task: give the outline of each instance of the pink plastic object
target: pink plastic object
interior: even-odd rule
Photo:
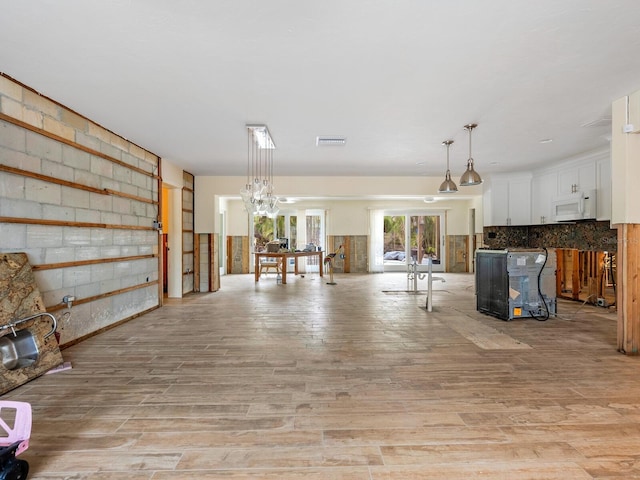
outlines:
[[[28,449],[32,422],[32,414],[31,405],[25,402],[7,401],[0,401],[0,447],[9,446],[17,442],[21,442],[16,451],[16,456]],[[12,428],[3,420],[2,410],[15,409],[15,416]]]

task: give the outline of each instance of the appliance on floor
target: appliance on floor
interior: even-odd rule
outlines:
[[[28,448],[31,431],[32,419],[32,412],[31,405],[25,402],[9,401],[0,401],[0,480],[26,480],[28,475],[29,465],[27,461],[15,458]]]
[[[476,253],[476,303],[478,311],[506,320],[531,317],[542,321],[556,315],[556,261],[555,251],[543,249],[519,249],[489,250],[479,249]]]

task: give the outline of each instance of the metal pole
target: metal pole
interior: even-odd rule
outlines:
[[[429,256],[428,261],[428,284],[427,289],[428,287],[427,307],[427,311],[430,312],[432,311],[432,260]]]

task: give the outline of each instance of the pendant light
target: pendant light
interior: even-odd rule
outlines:
[[[455,183],[451,178],[449,166],[449,149],[451,144],[454,143],[453,140],[446,140],[441,143],[447,147],[447,168],[446,172],[445,179],[440,186],[437,193],[455,193],[458,191],[457,187]]]
[[[468,130],[469,134],[469,157],[467,163],[467,170],[463,174],[460,180],[460,186],[469,186],[478,185],[482,183],[482,179],[479,174],[475,171],[474,166],[474,162],[471,153],[471,142],[472,130],[477,127],[477,124],[468,124],[463,127]]]
[[[274,194],[273,175],[273,158],[275,145],[266,125],[247,125],[247,180],[245,186],[240,192],[246,209],[250,214],[275,218],[279,212],[278,199]]]

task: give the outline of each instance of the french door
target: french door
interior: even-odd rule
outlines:
[[[444,243],[443,239],[444,225],[444,213],[427,212],[385,212],[384,221],[384,247],[383,251],[384,271],[406,271],[408,265],[412,263],[425,264],[431,259],[434,271],[444,271]]]

